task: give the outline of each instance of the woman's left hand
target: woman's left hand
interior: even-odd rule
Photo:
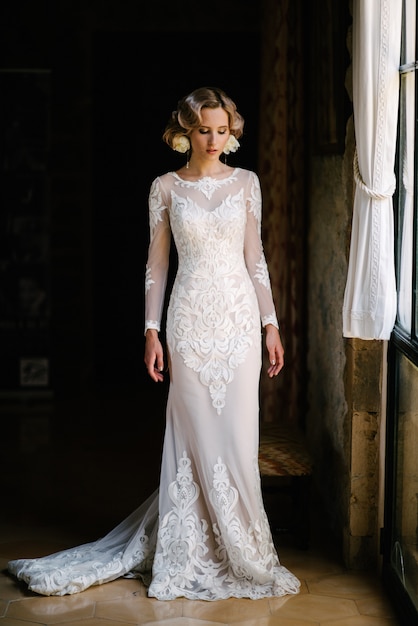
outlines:
[[[284,366],[284,349],[281,340],[279,330],[271,324],[265,326],[265,339],[269,362],[269,366],[267,371],[270,378],[277,376]]]

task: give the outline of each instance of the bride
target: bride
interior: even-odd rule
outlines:
[[[262,336],[269,356],[268,377],[276,377],[284,366],[284,354],[261,237],[262,200],[259,179],[253,171],[227,165],[223,156],[238,149],[245,123],[234,102],[220,89],[206,87],[197,89],[180,100],[165,129],[163,139],[172,149],[185,154],[186,165],[154,179],[149,194],[150,241],[145,280],[145,364],[149,375],[157,384],[169,372],[169,388],[159,488],[133,513],[102,539],[41,558],[9,561],[8,570],[41,595],[69,595],[122,576],[143,578],[149,596],[164,600],[179,598],[217,600],[232,597],[253,599],[299,593],[300,581],[279,562],[262,499],[258,459],[259,429],[259,382],[262,365]],[[173,239],[178,253],[178,268],[168,303],[166,329],[167,347],[159,339],[167,281],[170,247]]]

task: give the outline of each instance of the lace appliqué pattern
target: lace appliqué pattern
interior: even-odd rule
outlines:
[[[174,172],[173,174],[176,179],[176,185],[177,185],[183,188],[189,188],[196,189],[202,193],[209,201],[216,190],[221,188],[227,184],[231,184],[231,181],[236,181],[235,170],[231,175],[223,179],[215,179],[211,177],[206,176],[196,181],[189,181],[182,179]]]
[[[162,216],[163,212],[167,209],[167,206],[163,204],[162,199],[161,189],[158,183],[158,179],[153,181],[150,191],[149,204],[149,219],[151,238],[152,239],[155,229],[158,223],[162,221]]]
[[[262,256],[257,264],[257,270],[255,276],[256,279],[267,289],[270,294],[271,292],[271,287],[269,275],[268,268],[264,255]]]
[[[14,566],[13,573],[28,583],[32,591],[45,595],[55,595],[59,596],[78,593],[94,585],[117,579],[136,567],[138,573],[151,569],[154,548],[150,546],[148,536],[144,533],[138,540],[139,547],[128,558],[122,549],[109,560],[106,556],[106,551],[100,547],[100,541],[87,544],[51,555],[31,560],[17,560],[13,562]],[[24,563],[24,569],[20,572],[20,563]]]
[[[162,599],[173,599],[181,595],[180,590],[192,590],[196,584],[204,586],[217,575],[221,564],[216,564],[212,561],[204,558],[208,550],[206,543],[208,539],[207,531],[208,525],[206,521],[198,519],[194,505],[200,494],[200,488],[193,480],[190,461],[185,452],[179,462],[176,480],[169,487],[169,496],[174,505],[167,515],[161,520],[159,532],[159,544],[155,555],[153,569],[153,580],[149,590],[149,595]]]
[[[185,364],[199,374],[199,381],[208,388],[213,405],[219,416],[225,405],[227,385],[234,379],[234,370],[245,361],[246,354],[257,336],[249,285],[242,280],[242,251],[239,247],[245,227],[245,207],[244,210],[242,189],[237,195],[228,197],[215,209],[207,211],[188,199],[177,196],[173,191],[170,219],[179,256],[183,263],[172,292],[169,314],[167,320],[174,341],[170,341],[170,349],[181,354]],[[205,245],[205,255],[201,254],[202,241]]]
[[[231,597],[247,597],[256,599],[271,595],[274,588],[274,595],[284,595],[289,588],[296,589],[294,576],[280,565],[272,540],[266,516],[251,523],[248,528],[244,528],[235,510],[239,500],[239,492],[230,483],[226,466],[219,456],[214,468],[213,485],[210,496],[218,522],[211,526],[218,546],[213,559],[210,555],[209,522],[198,518],[195,506],[200,494],[200,488],[194,480],[190,461],[185,451],[179,463],[176,481],[169,486],[169,496],[174,506],[160,522],[159,541],[154,561],[153,578],[148,595],[161,599],[174,599],[181,596],[191,599],[212,600]]]
[[[276,314],[271,314],[273,315],[269,315],[263,316],[262,321],[262,326],[264,327],[269,324],[271,324],[277,328],[278,329],[279,329],[279,325]]]
[[[260,184],[258,178],[253,178],[251,186],[251,192],[250,196],[248,200],[249,204],[249,211],[255,216],[257,224],[257,229],[260,236],[261,234],[261,222],[262,214],[261,191]]]
[[[154,320],[145,320],[145,330],[144,335],[145,335],[148,329],[154,329],[158,331],[159,333],[160,329],[160,324],[158,321]]]
[[[155,281],[152,279],[151,274],[151,268],[147,266],[146,265],[145,282],[145,292],[149,292],[148,291],[151,287],[152,284],[155,284]]]

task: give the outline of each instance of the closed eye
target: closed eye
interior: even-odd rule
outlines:
[[[221,128],[217,130],[218,134],[223,135],[227,133],[228,132],[228,128],[226,126],[225,128]],[[207,134],[211,131],[209,129],[205,128],[200,128],[199,131],[200,134],[205,135],[203,134]]]

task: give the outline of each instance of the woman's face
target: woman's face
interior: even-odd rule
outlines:
[[[207,108],[203,108],[201,112],[202,120],[202,125],[192,131],[190,138],[192,150],[194,156],[204,160],[216,160],[221,156],[224,147],[230,135],[228,115],[222,107],[213,109]]]

